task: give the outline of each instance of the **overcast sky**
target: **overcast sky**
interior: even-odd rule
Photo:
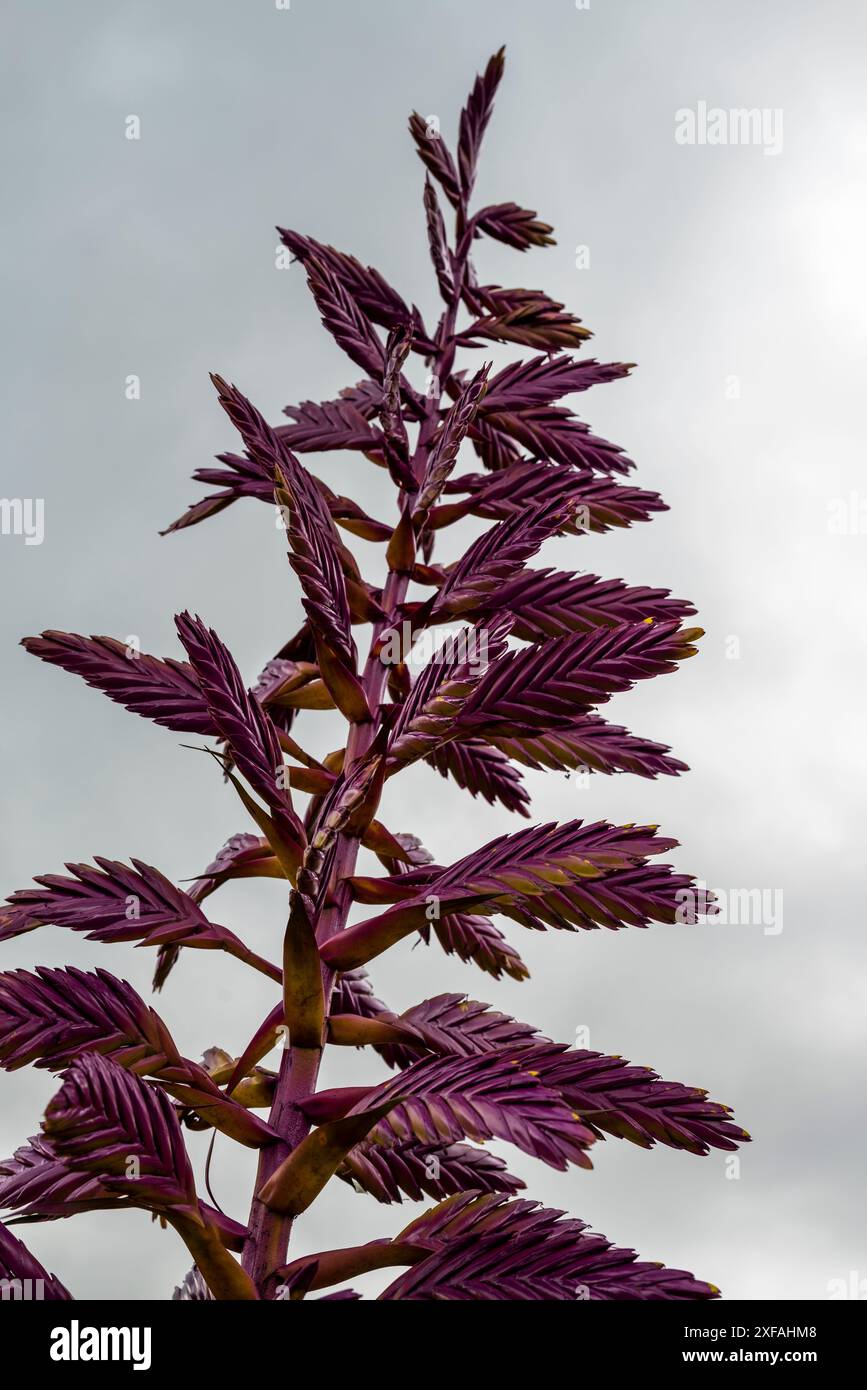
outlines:
[[[661,491],[672,509],[648,527],[552,543],[545,562],[666,588],[695,602],[707,633],[696,661],[613,702],[612,716],[671,746],[693,769],[682,779],[596,778],[584,789],[556,774],[528,774],[536,817],[653,821],[682,841],[676,862],[716,888],[781,890],[773,922],[577,934],[508,932],[533,970],[529,983],[497,983],[433,949],[401,947],[371,969],[377,992],[397,1009],[442,990],[466,990],[568,1042],[586,1026],[592,1047],[624,1055],[729,1103],[754,1137],[734,1178],[718,1152],[704,1159],[612,1141],[597,1146],[594,1171],[557,1174],[510,1152],[533,1195],[571,1211],[614,1240],[718,1283],[729,1298],[826,1298],[831,1280],[867,1277],[863,1191],[865,958],[862,889],[865,797],[864,446],[867,14],[858,0],[596,1],[456,0],[295,0],[283,11],[272,0],[90,1],[82,6],[9,0],[4,59],[4,496],[44,499],[44,542],[1,536],[4,832],[0,840],[0,886],[8,893],[69,860],[137,855],[180,881],[199,870],[244,817],[210,760],[16,647],[19,637],[50,627],[139,638],[143,650],[179,656],[171,615],[189,607],[219,630],[250,680],[299,622],[298,594],[270,511],[249,501],[178,537],[156,534],[203,491],[188,475],[236,442],[207,381],[212,369],[235,381],[273,421],[286,403],[330,398],[359,375],[321,329],[299,268],[276,268],[274,224],[289,225],[358,255],[433,319],[437,301],[424,238],[421,170],[405,128],[409,110],[438,115],[449,140],[475,71],[505,41],[508,68],[482,154],[479,202],[516,200],[556,226],[557,246],[524,256],[486,241],[476,259],[482,281],[545,287],[593,328],[596,356],[639,363],[631,379],[599,388],[580,404],[593,427],[638,460],[637,483]],[[30,1247],[78,1296],[167,1297],[190,1263],[183,1246],[140,1214],[104,1214],[28,1228]],[[217,953],[187,953],[157,1004],[189,1056],[214,1043],[236,1052],[275,1001],[273,987]],[[419,768],[390,785],[382,816],[393,829],[414,830],[444,863],[517,823]],[[148,992],[153,955],[45,929],[6,944],[1,966],[102,965]],[[414,1208],[388,1209],[337,1184],[298,1226],[297,1253],[398,1231]],[[286,896],[271,882],[223,889],[212,913],[268,956],[278,955]],[[56,1081],[31,1071],[0,1077],[0,1153],[33,1134]],[[764,110],[765,143],[679,144],[677,111]],[[309,461],[374,514],[390,514],[384,476],[355,454]],[[218,1139],[212,1185],[226,1211],[245,1218],[252,1172],[249,1155]],[[325,1085],[379,1077],[381,1064],[353,1053],[327,1065]],[[311,747],[333,747],[334,728],[306,721]],[[141,399],[126,400],[125,379],[140,377]],[[140,118],[140,140],[124,138],[128,116]]]

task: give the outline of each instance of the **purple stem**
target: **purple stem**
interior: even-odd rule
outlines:
[[[283,1053],[269,1123],[282,1138],[261,1151],[256,1183],[256,1193],[307,1135],[311,1126],[299,1104],[315,1093],[323,1050],[288,1046]],[[263,1296],[270,1292],[269,1284],[277,1281],[274,1271],[286,1262],[293,1217],[271,1212],[254,1194],[248,1225],[249,1232],[244,1248],[242,1265]],[[386,581],[382,605],[387,617],[375,627],[361,682],[375,720],[351,725],[344,764],[348,767],[369,748],[376,734],[375,719],[382,697],[387,667],[374,652],[376,641],[393,620],[405,598],[410,575],[391,570]],[[355,835],[341,834],[337,840],[326,897],[326,906],[316,927],[318,941],[325,941],[345,927],[352,899],[344,882],[354,871],[360,842]],[[454,331],[472,233],[466,225],[465,209],[458,211],[458,245],[455,260],[455,292],[442,317],[437,336],[437,351],[432,360],[432,370],[443,384],[451,372],[455,353]],[[416,478],[422,477],[437,423],[439,398],[430,396],[412,462]],[[327,1014],[334,974],[323,966],[323,987]],[[399,498],[401,509],[406,497],[402,491]]]

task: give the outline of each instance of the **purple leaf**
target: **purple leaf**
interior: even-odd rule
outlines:
[[[441,1199],[455,1193],[469,1191],[515,1193],[524,1187],[523,1181],[509,1173],[504,1162],[493,1154],[466,1144],[427,1145],[412,1141],[386,1148],[368,1139],[350,1151],[337,1175],[347,1183],[373,1196],[381,1203],[396,1203],[404,1200],[421,1201],[426,1196]]]
[[[237,877],[282,876],[266,838],[242,832],[231,836],[217,853],[213,861],[208,864],[187,890],[189,896],[198,904],[229,879]]]
[[[570,510],[568,502],[555,495],[524,511],[517,511],[496,526],[490,528],[471,544],[462,558],[446,572],[444,581],[432,603],[428,621],[432,623],[468,612],[510,608],[509,604],[500,600],[500,593],[513,591],[527,559],[534,555],[546,540],[564,527],[569,520]]]
[[[459,395],[444,417],[438,434],[432,446],[414,509],[414,515],[419,525],[437,500],[455,464],[460,446],[471,427],[484,396],[490,364],[485,364],[460,391]]]
[[[181,1285],[175,1287],[172,1297],[172,1301],[213,1301],[213,1296],[198,1267],[194,1267],[186,1274]]]
[[[39,966],[35,975],[21,969],[0,974],[0,1064],[9,1071],[30,1063],[55,1070],[68,1066],[81,1052],[92,1051],[111,1056],[119,1065],[142,1074],[184,1065],[166,1026],[154,1011],[148,1008],[131,986],[100,969],[91,974],[71,966],[61,971]]]
[[[371,1131],[371,1141],[390,1147],[413,1139],[429,1144],[456,1142],[464,1138],[479,1142],[492,1138],[507,1140],[526,1153],[562,1170],[571,1162],[583,1167],[592,1166],[585,1151],[594,1138],[557,1094],[523,1068],[519,1058],[486,1055],[461,1058],[423,1059],[373,1090],[349,1114],[361,1116],[391,1101],[393,1106]]]
[[[492,805],[499,803],[523,816],[529,816],[529,794],[524,786],[519,772],[511,764],[505,753],[481,740],[468,740],[464,742],[452,741],[439,746],[426,756],[425,761],[446,778],[451,777],[460,787],[469,790],[473,798],[480,795]]]
[[[461,336],[467,344],[478,338],[514,343],[547,353],[563,348],[576,349],[592,334],[582,326],[580,319],[541,291],[520,289],[512,290],[493,285],[466,290],[465,296],[472,311],[480,315]]]
[[[411,1026],[418,1040],[383,1045],[375,1048],[389,1066],[404,1068],[417,1061],[427,1050],[439,1056],[465,1056],[494,1051],[502,1051],[549,1041],[541,1037],[537,1029],[491,1009],[487,1004],[472,1000],[461,994],[442,994],[412,1007],[399,1016],[400,1022]]]
[[[461,201],[461,190],[458,172],[453,159],[438,130],[415,111],[409,118],[410,133],[415,143],[417,152],[426,168],[439,183],[452,206],[457,208]]]
[[[386,912],[348,928],[322,946],[321,954],[332,967],[343,970],[363,964],[427,921],[433,903],[441,915],[471,907],[484,913],[499,911],[531,929],[544,929],[546,925],[566,930],[648,924],[649,920],[694,922],[709,909],[708,894],[692,889],[690,877],[674,874],[668,866],[648,866],[645,857],[672,848],[676,842],[656,835],[655,827],[613,827],[603,822],[585,826],[578,821],[559,826],[546,824],[498,838],[446,869],[431,865],[369,884],[363,879],[352,879],[359,900],[397,902]]]
[[[522,208],[513,202],[509,202],[485,207],[474,217],[475,225],[487,235],[520,251],[526,251],[532,246],[542,247],[557,244],[550,234],[553,230],[550,225],[538,220],[535,212]]]
[[[319,404],[311,401],[302,402],[299,406],[286,406],[283,413],[293,422],[290,426],[276,427],[275,434],[291,449],[300,453],[347,449],[356,450],[369,454],[381,452],[383,442],[381,432],[371,427],[351,401],[341,398]]]
[[[88,685],[100,690],[115,702],[136,713],[172,730],[214,736],[217,731],[192,669],[188,664],[168,658],[163,660],[140,652],[110,637],[87,637],[56,631],[45,631],[39,638],[24,638],[22,644],[27,651],[45,661],[82,677]]]
[[[572,632],[588,632],[599,626],[616,626],[621,623],[680,622],[695,613],[695,607],[687,601],[672,598],[668,590],[626,585],[623,580],[604,580],[593,574],[574,575],[553,570],[525,570],[493,592],[492,600],[487,606],[489,611],[509,611],[514,617],[513,635],[525,641],[542,642],[548,637],[560,637]]]
[[[390,770],[427,755],[444,742],[459,735],[458,717],[476,688],[484,681],[486,673],[504,652],[510,623],[499,618],[483,631],[467,628],[448,636],[421,671],[392,725],[389,747]]]
[[[160,1210],[174,1207],[195,1216],[198,1209],[194,1180],[173,1106],[162,1092],[105,1057],[85,1053],[67,1070],[62,1089],[47,1106],[43,1126],[46,1142],[55,1156],[73,1172],[93,1175],[104,1188],[129,1200],[133,1204]]]
[[[374,993],[373,986],[365,969],[359,969],[337,974],[332,991],[330,1013],[340,1015],[347,1014],[368,1019],[376,1019],[384,1015],[391,1016],[391,1011]]]
[[[500,371],[491,379],[483,406],[483,414],[524,409],[549,405],[564,395],[585,390],[594,385],[620,379],[629,374],[632,364],[614,363],[603,364],[594,359],[579,361],[567,355],[551,356],[543,355],[514,363]]]
[[[175,620],[180,638],[186,650],[215,725],[228,744],[236,767],[270,810],[276,827],[288,846],[296,851],[306,843],[303,827],[292,809],[288,788],[281,785],[283,761],[276,728],[251,691],[247,689],[231,654],[213,630],[208,628],[200,618],[182,612]]]
[[[339,251],[332,247],[288,229],[278,228],[281,240],[306,269],[312,264],[325,267],[341,284],[371,321],[388,329],[410,322],[414,323],[423,338],[424,332],[416,311],[412,311],[401,297],[374,268],[364,266],[353,256]]]
[[[75,1170],[59,1157],[44,1136],[34,1136],[27,1144],[20,1147],[10,1159],[0,1160],[0,1206],[18,1211],[28,1220],[48,1220],[68,1217],[79,1212],[110,1208],[119,1204],[132,1205],[126,1194],[113,1191],[97,1177],[88,1172]]]
[[[505,59],[505,48],[501,47],[488,61],[484,73],[477,76],[465,106],[461,113],[459,128],[458,163],[462,193],[465,200],[470,196],[475,180],[477,163],[481,142],[492,112],[495,95],[503,74]]]
[[[441,296],[447,304],[451,303],[455,292],[452,261],[443,218],[434,186],[428,177],[425,178],[424,203],[429,250]]]
[[[347,629],[345,597],[341,597],[342,579],[338,553],[338,540],[324,496],[317,483],[247,398],[235,387],[215,375],[213,379],[222,406],[240,434],[250,455],[273,490],[280,485],[289,492],[289,515],[286,519],[293,550],[297,541],[299,558],[310,564],[316,559],[317,567],[314,577],[320,586],[329,590],[338,628]],[[316,593],[306,594],[309,599],[316,599]]]
[[[320,492],[304,469],[290,456],[278,463],[276,495],[283,508],[283,516],[290,547],[290,563],[300,583],[304,596],[303,603],[319,653],[323,642],[336,654],[349,670],[354,672],[357,658],[351,631],[351,620],[341,557],[340,543],[328,508]]]
[[[625,772],[649,778],[665,775],[675,775],[688,770],[686,764],[671,756],[669,747],[633,735],[621,726],[609,723],[596,714],[579,716],[567,729],[538,732],[527,730],[520,734],[492,736],[494,744],[509,757],[537,770],[544,768],[559,770],[587,769],[608,774]]]
[[[603,1237],[590,1232],[585,1223],[531,1201],[468,1193],[448,1200],[413,1222],[396,1239],[396,1244],[429,1253],[379,1295],[382,1300],[557,1301],[629,1299],[652,1300],[700,1300],[718,1297],[719,1290],[683,1271],[637,1261],[635,1251],[615,1248]]]
[[[674,671],[678,662],[695,654],[694,639],[701,635],[701,629],[681,629],[675,620],[656,623],[624,623],[583,633],[579,632],[516,651],[507,651],[491,661],[484,675],[460,707],[456,737],[462,728],[468,735],[484,731],[493,734],[537,729],[542,720],[547,728],[568,727],[576,714],[586,713],[615,694],[631,689],[636,681]]]
[[[486,412],[484,419],[487,428],[505,434],[528,451],[534,459],[545,460],[586,473],[596,472],[625,474],[636,467],[619,446],[593,435],[589,426],[564,407],[545,405],[515,410]]]
[[[548,500],[568,501],[578,513],[576,520],[564,528],[567,532],[582,531],[604,532],[614,527],[627,527],[637,521],[649,521],[651,514],[668,509],[658,494],[604,479],[587,478],[558,466],[520,462],[491,477],[471,474],[453,480],[450,490],[469,493],[463,502],[446,504],[434,509],[430,519],[431,526],[443,525],[469,514],[500,520]]]
[[[455,954],[463,962],[470,962],[497,980],[505,975],[517,981],[529,978],[529,971],[518,953],[495,924],[484,916],[462,912],[448,913],[419,928],[419,935],[428,944],[432,932],[444,952],[449,955]]]
[[[545,1084],[556,1090],[602,1140],[608,1134],[648,1148],[657,1143],[705,1156],[711,1148],[733,1152],[741,1143],[749,1142],[750,1136],[731,1119],[731,1111],[727,1106],[708,1100],[706,1091],[662,1080],[654,1070],[629,1064],[624,1058],[555,1046],[533,1046],[531,1065]]]
[[[650,922],[694,924],[715,911],[712,895],[694,886],[693,876],[674,873],[669,865],[644,865],[634,869],[615,871],[594,882],[574,881],[567,886],[522,899],[517,897],[501,904],[499,910],[516,922],[531,929],[593,930],[602,927],[615,931],[627,926],[646,927]]]
[[[315,638],[320,668],[333,695],[346,698],[350,718],[359,713],[355,673],[356,654],[350,628],[350,617],[339,542],[324,497],[308,473],[281,442],[252,405],[242,394],[219,378],[214,378],[222,404],[239,430],[250,453],[274,479],[276,499],[281,503],[290,546],[290,561],[304,592],[304,606]]]
[[[316,303],[323,325],[346,354],[371,377],[381,382],[385,369],[385,355],[382,343],[369,319],[358,302],[325,262],[310,256],[305,263],[309,287]]]
[[[705,1091],[661,1080],[655,1070],[630,1064],[626,1059],[552,1043],[539,1035],[538,1030],[462,995],[445,993],[401,1013],[400,1020],[412,1026],[422,1046],[438,1056],[465,1056],[497,1052],[511,1056],[516,1049],[524,1049],[525,1065],[569,1104],[602,1140],[608,1133],[650,1149],[656,1142],[704,1156],[712,1148],[733,1151],[750,1136],[732,1121],[730,1108],[709,1100]],[[389,1065],[405,1068],[420,1059],[416,1044],[390,1044],[376,1048]]]
[[[368,379],[363,379],[351,387],[343,388],[340,393],[341,397],[351,403],[368,422],[380,414],[382,406],[382,383]]]
[[[85,864],[66,864],[73,876],[43,875],[34,880],[41,887],[17,891],[8,900],[9,910],[0,921],[0,936],[16,936],[46,923],[86,933],[90,939],[104,942],[125,941],[156,945],[169,941],[210,949],[242,944],[225,928],[209,921],[191,897],[176,887],[156,869],[133,858],[132,867],[96,855],[95,868]]]
[[[33,1299],[48,1301],[72,1301],[72,1296],[55,1275],[48,1273],[28,1250],[25,1245],[12,1234],[4,1224],[0,1222],[0,1283],[4,1300],[20,1298],[28,1300]]]
[[[54,1071],[68,1066],[84,1053],[96,1053],[139,1075],[149,1074],[159,1079],[175,1098],[196,1111],[201,1118],[253,1148],[272,1141],[274,1134],[264,1122],[224,1096],[201,1066],[182,1058],[165,1024],[128,984],[101,970],[91,973],[75,969],[55,970],[40,967],[36,975],[21,970],[0,975],[0,1064],[10,1071],[31,1062]]]

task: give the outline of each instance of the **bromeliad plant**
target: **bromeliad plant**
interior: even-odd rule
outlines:
[[[196,1262],[176,1298],[299,1298],[389,1266],[404,1267],[383,1299],[704,1299],[718,1291],[687,1273],[640,1261],[575,1220],[516,1195],[524,1184],[480,1144],[503,1139],[556,1168],[590,1167],[589,1150],[607,1135],[704,1154],[747,1139],[724,1105],[617,1057],[565,1046],[463,994],[439,995],[397,1015],[376,997],[364,967],[404,937],[423,938],[496,977],[528,974],[517,952],[491,919],[499,914],[529,929],[587,930],[696,920],[713,908],[687,877],[654,859],[676,844],[651,825],[543,824],[499,836],[450,865],[437,864],[418,840],[377,819],[385,782],[420,759],[473,794],[527,817],[528,796],[518,766],[658,776],[685,770],[668,750],[601,718],[598,705],[693,654],[700,630],[683,625],[695,609],[664,591],[531,566],[548,537],[627,526],[665,508],[659,497],[623,482],[633,465],[618,447],[592,434],[561,398],[627,375],[629,366],[574,358],[588,334],[578,319],[540,291],[479,284],[470,253],[485,236],[521,250],[551,244],[550,227],[513,202],[469,210],[479,150],[504,64],[501,50],[476,80],[461,117],[456,159],[434,127],[413,114],[409,129],[427,171],[423,200],[431,258],[444,309],[433,332],[379,274],[348,255],[287,229],[279,235],[303,267],[323,323],[365,378],[330,402],[286,408],[290,423],[272,428],[237,388],[214,376],[218,398],[245,445],[195,477],[218,487],[168,529],[181,530],[249,495],[280,507],[307,619],[249,690],[225,644],[198,616],[176,618],[187,661],[144,655],[111,638],[47,632],[23,645],[164,728],[217,740],[213,753],[259,833],[236,833],[186,892],[143,861],[74,864],[10,898],[0,920],[2,938],[49,923],[84,932],[93,940],[155,946],[159,989],[184,949],[222,950],[274,982],[275,1005],[238,1058],[212,1048],[200,1064],[181,1055],[167,1026],[128,984],[102,970],[15,970],[0,976],[0,1062],[9,1069],[31,1062],[63,1076],[37,1136],[0,1166],[0,1205],[29,1222],[101,1208],[145,1208],[178,1233]],[[335,1177],[385,1202],[437,1200],[395,1237],[288,1261],[292,1225]],[[202,902],[230,879],[263,875],[287,880],[288,918],[279,965],[204,913]],[[182,1128],[210,1128],[260,1152],[249,1219],[234,1221],[198,1196]],[[397,491],[397,522],[378,521],[302,466],[298,454],[349,448],[388,473]],[[371,1048],[397,1074],[351,1089],[316,1090],[324,1046]],[[335,708],[346,720],[345,746],[319,761],[297,741],[298,712]],[[42,1281],[45,1298],[70,1296],[0,1224],[0,1277]],[[494,523],[453,564],[433,560],[437,532],[469,515]],[[511,342],[536,353],[499,371],[458,369],[457,351]],[[338,529],[386,547],[383,587],[365,579]],[[409,650],[419,636],[456,623],[414,679]],[[379,857],[383,875],[356,873],[360,846]],[[428,367],[425,391],[410,382],[413,354]],[[366,661],[359,663],[353,627],[370,629]],[[461,446],[473,448],[481,466],[459,470]],[[442,199],[455,211],[454,241],[447,236]],[[277,1072],[260,1064],[282,1042]],[[380,909],[352,923],[355,903]]]

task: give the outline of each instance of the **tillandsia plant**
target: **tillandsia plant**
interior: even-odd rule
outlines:
[[[215,375],[216,394],[245,447],[194,476],[216,488],[168,529],[177,532],[250,495],[280,509],[307,620],[248,689],[229,650],[203,620],[184,612],[175,620],[186,660],[148,656],[113,639],[49,631],[23,645],[164,728],[216,740],[210,751],[251,819],[185,891],[140,859],[73,864],[10,896],[0,918],[3,939],[52,923],[94,939],[155,947],[157,989],[188,950],[222,950],[274,984],[274,1005],[238,1058],[212,1047],[200,1063],[182,1056],[166,1024],[128,984],[101,969],[13,970],[0,976],[0,1062],[10,1070],[30,1063],[62,1074],[38,1135],[0,1165],[0,1203],[16,1222],[50,1220],[100,1208],[144,1208],[178,1233],[196,1263],[174,1296],[184,1299],[298,1299],[388,1267],[403,1267],[381,1299],[707,1299],[719,1291],[688,1273],[645,1262],[574,1220],[518,1195],[524,1185],[483,1143],[501,1139],[558,1169],[591,1167],[590,1151],[607,1136],[705,1154],[746,1140],[726,1106],[621,1058],[564,1045],[464,994],[443,994],[396,1014],[377,998],[365,967],[400,940],[419,937],[497,977],[525,978],[522,958],[492,920],[498,914],[527,929],[585,930],[698,920],[714,908],[690,878],[655,860],[676,844],[652,825],[542,824],[498,836],[448,866],[437,863],[416,837],[377,818],[385,783],[420,759],[470,793],[525,817],[529,800],[519,767],[675,776],[685,768],[668,750],[602,718],[596,708],[637,681],[670,672],[694,651],[693,607],[664,591],[530,564],[547,538],[632,525],[665,508],[658,496],[626,483],[633,462],[574,415],[562,398],[628,374],[629,365],[575,359],[589,331],[544,292],[479,284],[470,251],[486,237],[523,251],[551,243],[551,227],[511,201],[470,211],[479,150],[504,67],[500,50],[476,80],[461,116],[454,158],[435,124],[413,114],[409,129],[426,170],[423,203],[431,261],[444,308],[433,330],[375,270],[316,240],[282,228],[280,238],[303,268],[324,325],[364,377],[333,400],[286,408],[288,422],[273,428],[237,388]],[[290,1260],[292,1225],[335,1177],[383,1203],[435,1200],[398,1235]],[[257,875],[286,880],[289,907],[279,962],[264,958],[202,907],[227,880]],[[198,1195],[183,1128],[213,1129],[260,1154],[249,1217],[236,1221]],[[395,520],[377,520],[304,467],[297,456],[347,448],[388,473],[396,491]],[[369,1048],[396,1074],[360,1087],[316,1090],[324,1047]],[[304,749],[296,723],[301,712],[330,709],[346,720],[345,745],[320,761]],[[0,1224],[0,1277],[41,1281],[45,1298],[71,1297]],[[454,564],[434,560],[437,533],[468,516],[492,523]],[[459,368],[457,354],[489,343],[510,343],[535,353],[499,370]],[[339,531],[384,545],[384,584],[367,581]],[[420,670],[410,653],[439,629],[446,633]],[[356,872],[361,846],[383,865],[379,876]],[[426,388],[411,383],[413,361],[426,364]],[[474,450],[478,464],[460,472],[460,451]],[[360,663],[353,629],[363,631],[367,657]],[[356,903],[378,910],[353,922]],[[279,1048],[277,1071],[261,1064]]]

